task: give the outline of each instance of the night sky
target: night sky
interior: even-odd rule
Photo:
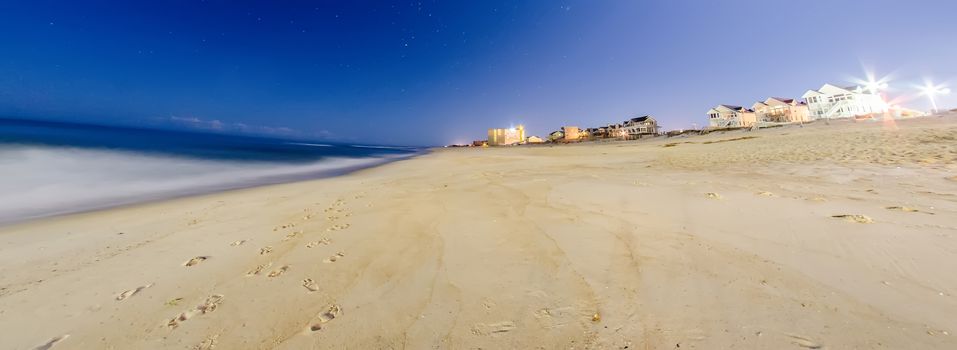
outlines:
[[[926,80],[957,85],[957,0],[711,1],[484,1],[402,2],[371,1],[311,2],[273,1],[0,1],[0,116],[8,117],[198,129],[381,144],[434,145],[483,139],[487,128],[525,123],[530,135],[543,135],[564,125],[597,126],[644,114],[656,116],[666,130],[705,125],[707,109],[718,103],[747,105],[770,96],[796,97],[827,82],[847,83],[873,70],[879,78],[892,73],[889,94],[916,108],[927,109],[929,103],[914,92]],[[955,94],[937,99],[942,108],[957,106]]]

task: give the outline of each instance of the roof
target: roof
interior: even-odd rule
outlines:
[[[823,95],[832,95],[842,93],[869,94],[863,90],[861,86],[856,86],[842,87],[832,84],[827,83],[823,85],[820,89],[816,90],[808,90],[801,98],[807,98],[812,96]]]
[[[717,107],[724,107],[731,110],[741,112],[752,112],[753,110],[745,108],[745,107],[730,105],[726,105],[722,104]]]
[[[794,99],[790,98],[771,97],[771,99],[772,99],[789,104],[794,102]]]
[[[649,120],[654,121],[654,120],[655,119],[650,116],[645,115],[645,116],[634,118],[632,118],[628,121],[635,122],[644,122]]]

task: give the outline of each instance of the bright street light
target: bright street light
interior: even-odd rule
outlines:
[[[938,113],[938,108],[935,100],[935,96],[940,95],[946,95],[951,92],[949,88],[943,86],[933,85],[932,83],[928,83],[927,85],[921,88],[921,93],[928,96],[932,105],[934,113]]]

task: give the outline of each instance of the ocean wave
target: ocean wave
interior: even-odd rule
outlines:
[[[294,145],[306,146],[319,147],[334,147],[333,145],[325,144],[308,143],[296,142],[288,142],[285,144]]]
[[[360,148],[375,149],[379,149],[402,150],[409,150],[416,149],[416,147],[396,146],[388,146],[366,145],[350,145],[350,147]]]
[[[0,223],[89,210],[153,200],[260,185],[331,176],[411,156],[410,154],[369,157],[327,157],[311,162],[284,163],[270,162],[251,162],[193,158],[110,150],[63,147],[12,145],[0,145],[0,167],[3,171],[0,180],[0,192],[4,200],[0,202]]]

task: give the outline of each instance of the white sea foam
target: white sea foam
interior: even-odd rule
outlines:
[[[286,144],[297,145],[305,146],[320,147],[333,147],[333,145],[325,144],[308,143],[294,142],[290,142]]]
[[[103,150],[51,147],[34,147],[2,145],[0,149],[0,223],[64,213],[75,212],[137,202],[265,184],[334,175],[348,170],[371,166],[396,159],[392,158],[328,158],[312,163],[281,163],[211,160]]]

